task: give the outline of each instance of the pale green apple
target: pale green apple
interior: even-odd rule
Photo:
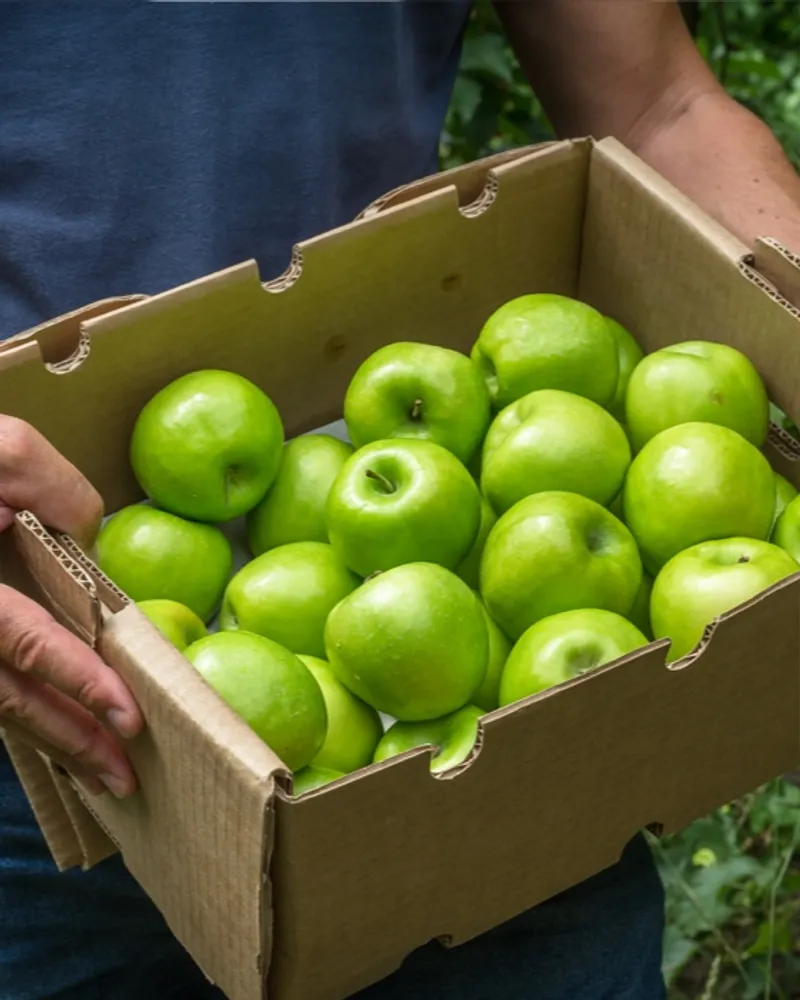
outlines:
[[[481,566],[480,591],[489,613],[508,636],[514,641],[537,620],[562,611],[591,607],[614,611],[624,616],[630,613],[641,582],[642,568],[636,544],[628,528],[598,503],[580,495],[562,492],[544,492],[525,498],[500,517],[487,539]]]
[[[293,796],[299,796],[328,784],[344,776],[344,774],[333,769],[309,765],[301,769],[293,775]]]
[[[472,350],[472,357],[484,374],[493,406],[499,410],[532,391],[540,389],[559,389],[579,394],[605,406],[614,398],[619,372],[617,344],[605,318],[591,307],[575,299],[556,294],[538,293],[517,297],[499,307],[486,321]]]
[[[408,439],[373,442],[361,448],[347,461],[332,486],[327,504],[326,519],[330,542],[347,566],[363,577],[407,563],[425,561],[455,569],[467,555],[476,537],[480,523],[481,499],[478,487],[462,463],[450,452],[432,441]]]
[[[500,687],[500,705],[504,706],[562,683],[617,659],[648,644],[648,640],[632,623],[616,613],[605,610],[589,608],[561,612],[538,621],[523,633],[511,652],[502,675]]]
[[[472,698],[472,702],[486,711],[492,711],[498,707],[499,688],[502,672],[513,644],[489,614],[482,600],[478,595],[485,617],[488,633],[488,656],[487,667],[483,682]]]
[[[225,590],[220,617],[221,628],[227,631],[240,629],[270,638],[295,653],[324,657],[324,626],[331,609],[358,586],[361,580],[344,565],[329,543],[318,542],[296,542],[271,549],[244,565],[232,579]]]
[[[206,626],[200,618],[187,606],[176,601],[164,599],[153,599],[136,602],[139,608],[166,639],[181,651],[207,634]]]
[[[108,519],[102,527],[97,542],[97,561],[99,568],[135,602],[156,599],[169,599],[186,605],[206,623],[216,613],[233,565],[233,558],[230,543],[218,527],[186,520],[143,503],[123,508]]]
[[[413,342],[397,342],[376,350],[359,367],[349,385],[344,399],[344,417],[350,438],[357,448],[374,441],[398,438],[430,440],[448,449],[463,463],[469,462],[479,446],[488,425],[490,416],[489,396],[482,374],[467,356],[448,348]]]
[[[479,585],[479,579],[480,563],[488,534],[496,522],[496,515],[486,500],[482,496],[481,501],[480,521],[477,535],[467,555],[455,571],[459,577],[465,581],[471,588],[477,589]]]
[[[608,327],[614,337],[617,348],[619,368],[618,379],[614,396],[608,408],[614,417],[623,424],[625,420],[625,401],[628,384],[632,373],[644,356],[642,349],[630,332],[618,322],[610,317],[605,317]]]
[[[217,632],[195,642],[184,651],[184,655],[217,693],[278,756],[290,770],[296,771],[310,763],[322,746],[326,735],[327,719],[324,699],[318,684],[309,670],[293,653],[272,640],[248,632]]]
[[[256,556],[277,546],[300,541],[328,542],[325,520],[325,508],[332,483],[353,451],[352,446],[328,434],[308,434],[293,439],[285,443],[276,478],[265,496],[247,516],[247,530],[250,549]]]
[[[624,522],[623,495],[623,491],[621,490],[616,497],[607,506],[609,511],[616,517]]]
[[[344,773],[350,773],[363,767],[370,763],[376,747],[383,734],[383,727],[378,713],[354,694],[339,681],[327,662],[316,657],[302,655],[298,657],[303,661],[319,684],[326,704],[328,724],[326,739],[322,747],[311,763],[314,767],[331,769]]]
[[[479,720],[484,713],[479,706],[467,705],[445,717],[434,720],[415,722],[396,722],[386,731],[377,747],[374,757],[374,763],[381,762],[417,747],[430,746],[436,748],[430,764],[431,773],[438,773],[448,770],[462,763],[469,757],[475,746],[479,730]]]
[[[648,639],[652,639],[653,635],[650,617],[650,603],[653,584],[653,578],[647,571],[643,571],[640,587],[631,610],[627,617]]]
[[[269,397],[251,381],[233,372],[221,370],[199,370],[180,377],[160,390],[147,402],[135,422],[130,447],[131,467],[142,490],[161,508],[196,521],[226,522],[248,512],[260,501],[275,478],[280,460],[284,433],[279,413]]]
[[[773,470],[776,488],[776,502],[773,525],[773,534],[777,520],[794,498],[798,496],[798,491],[792,483],[780,474]]]
[[[325,630],[326,658],[339,680],[372,707],[401,721],[421,721],[441,717],[466,705],[483,682],[488,660],[488,632],[483,611],[473,591],[453,573],[434,563],[413,563],[393,568],[374,577],[338,604],[329,615]]]
[[[700,543],[678,553],[663,568],[655,579],[651,599],[651,617],[655,638],[671,638],[669,661],[676,660],[691,652],[702,639],[704,629],[720,615],[751,599],[781,580],[800,571],[800,566],[786,551],[768,542],[746,538],[730,538]]]
[[[676,553],[702,541],[740,536],[764,540],[769,536],[774,514],[776,489],[772,470],[763,454],[736,432],[724,426],[707,423],[685,423],[662,431],[650,440],[633,460],[626,479],[623,499],[625,519],[641,550],[645,566],[654,574]]]
[[[663,348],[648,355],[636,368],[629,381],[625,403],[625,420],[636,452],[663,430],[684,423],[708,423],[721,425],[737,432],[756,447],[761,447],[766,439],[769,420],[769,401],[765,387],[756,369],[745,355],[730,346],[707,341],[687,341]]]
[[[772,541],[800,563],[800,497],[795,497],[787,505],[776,521],[772,535]]]
[[[502,513],[524,497],[540,492],[559,491],[578,493],[606,506],[621,490],[631,458],[630,445],[621,424],[605,409],[587,398],[559,390],[540,390],[528,394],[503,409],[492,422],[483,445],[481,490],[497,513]]]

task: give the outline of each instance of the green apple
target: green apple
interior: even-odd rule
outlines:
[[[616,613],[601,609],[589,608],[558,613],[535,622],[520,638],[509,655],[500,683],[500,705],[504,706],[538,693],[610,662],[648,644],[648,640],[632,623]]]
[[[482,497],[481,502],[479,528],[474,541],[467,555],[455,571],[459,577],[465,581],[471,588],[477,589],[479,585],[479,577],[480,563],[488,534],[496,522],[496,515],[486,500]]]
[[[773,470],[776,488],[776,502],[773,526],[773,532],[777,520],[794,498],[798,496],[798,491],[791,482],[781,475]]]
[[[653,584],[653,578],[647,571],[643,571],[640,587],[631,610],[627,616],[628,620],[634,624],[648,639],[652,639],[653,635],[650,617],[650,603]]]
[[[488,637],[484,614],[474,592],[453,573],[434,563],[411,563],[391,569],[372,578],[338,604],[329,615],[325,630],[326,657],[338,679],[372,707],[401,721],[420,721],[439,718],[466,705],[480,686],[488,666]]]
[[[312,656],[299,656],[319,684],[326,705],[328,724],[327,733],[324,744],[311,763],[316,767],[331,769],[343,773],[350,773],[369,764],[379,740],[383,734],[383,727],[378,712],[355,695],[339,681],[326,661]]]
[[[468,705],[440,719],[416,722],[395,722],[384,734],[375,752],[374,762],[378,763],[418,747],[431,746],[436,750],[431,760],[430,769],[432,773],[439,773],[463,763],[470,755],[478,738],[479,720],[484,713],[482,709],[474,705]]]
[[[308,434],[286,441],[277,475],[266,495],[247,516],[248,541],[251,550],[256,556],[272,548],[293,542],[308,541],[328,542],[325,520],[325,508],[332,483],[353,451],[352,446],[328,434]]]
[[[443,447],[431,441],[409,439],[373,442],[361,448],[347,461],[332,486],[327,505],[326,518],[330,542],[347,566],[363,577],[407,563],[432,562],[454,570],[467,555],[477,535],[480,520],[481,497],[476,484],[462,463]]]
[[[137,602],[139,608],[166,639],[181,651],[207,634],[206,626],[200,618],[187,606],[176,601],[164,599],[154,599]]]
[[[584,396],[604,406],[613,400],[618,380],[619,368],[617,344],[605,318],[591,307],[577,300],[561,295],[538,293],[517,297],[501,306],[486,321],[472,350],[472,357],[484,374],[493,406],[499,410],[532,391],[540,389],[560,389]]]
[[[210,620],[216,612],[233,566],[233,557],[230,544],[220,528],[187,520],[142,503],[122,508],[104,523],[97,541],[97,562],[100,569],[135,602],[153,599],[168,599],[184,604],[204,621]]]
[[[623,491],[621,490],[616,497],[607,506],[609,511],[616,517],[624,522],[623,495]]]
[[[493,421],[484,441],[481,480],[481,490],[497,513],[502,513],[524,497],[538,492],[559,491],[578,493],[605,505],[611,502],[621,489],[631,458],[630,445],[621,424],[605,409],[587,398],[559,390],[539,390],[528,394],[503,409]]]
[[[761,539],[768,538],[774,517],[776,488],[772,470],[763,454],[736,432],[724,426],[707,423],[685,423],[662,431],[650,440],[633,460],[626,479],[623,499],[625,519],[641,550],[645,566],[654,574],[676,553],[702,541],[740,536]]]
[[[641,582],[642,568],[636,544],[628,528],[598,503],[580,495],[563,492],[543,492],[523,499],[501,516],[489,535],[481,564],[480,591],[490,615],[512,640],[516,640],[536,621],[562,611],[592,607],[613,611],[624,616],[630,613]]]
[[[721,425],[737,432],[756,447],[761,447],[766,439],[769,420],[769,401],[763,382],[750,360],[737,350],[724,344],[702,341],[688,341],[663,348],[648,355],[636,368],[629,381],[625,403],[625,420],[636,452],[663,430],[680,424],[701,422]]]
[[[293,777],[293,796],[298,796],[328,784],[344,776],[344,774],[333,769],[318,767],[309,765],[299,770]]]
[[[273,481],[280,461],[284,432],[279,413],[269,397],[249,380],[233,372],[221,370],[200,370],[188,374],[166,385],[147,402],[135,422],[130,447],[131,467],[142,490],[160,507],[175,514],[198,521],[225,522],[246,513],[260,501]]]
[[[720,615],[751,599],[781,580],[800,571],[800,566],[786,551],[768,542],[746,538],[729,538],[699,543],[677,554],[666,564],[655,579],[651,599],[651,617],[655,638],[671,638],[669,660],[676,660],[691,652],[701,640],[705,628]]]
[[[397,438],[409,438],[433,441],[449,450],[463,463],[468,463],[479,446],[488,425],[490,416],[489,396],[482,374],[470,359],[457,351],[433,345],[409,342],[397,342],[379,349],[367,358],[357,370],[346,392],[344,403],[344,417],[350,438],[357,448],[375,441]]]
[[[332,608],[358,586],[361,581],[344,564],[328,542],[295,542],[269,550],[243,566],[235,575],[225,590],[220,617],[221,629],[228,631],[240,629],[270,638],[295,653],[324,657],[324,630],[325,622]]]
[[[327,719],[324,699],[318,684],[306,666],[291,652],[272,640],[247,632],[217,632],[195,642],[184,651],[184,655],[217,693],[278,756],[290,770],[296,771],[310,763],[322,747],[326,735]]]
[[[776,521],[772,535],[772,541],[800,563],[800,497],[795,497],[787,505]]]
[[[613,416],[623,424],[625,420],[625,401],[629,380],[634,369],[644,357],[643,351],[635,339],[626,328],[610,317],[606,317],[607,324],[614,338],[617,347],[619,372],[617,384],[614,396],[608,407]]]
[[[473,703],[488,712],[498,708],[499,689],[502,672],[512,647],[511,642],[505,634],[491,617],[482,600],[478,595],[485,617],[488,633],[488,658],[486,672],[482,683],[472,698]]]

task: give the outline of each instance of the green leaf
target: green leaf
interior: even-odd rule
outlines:
[[[780,953],[792,953],[792,938],[790,928],[786,919],[781,919],[772,924],[767,921],[762,922],[758,928],[756,939],[747,951],[750,956]]]
[[[465,38],[462,52],[461,67],[462,72],[486,74],[511,85],[513,78],[513,63],[508,51],[506,42],[503,36],[493,33],[487,33]]]
[[[666,981],[670,984],[687,963],[700,950],[697,941],[685,935],[676,926],[668,925],[665,930],[663,941],[662,966],[662,972]]]
[[[465,123],[471,121],[481,101],[482,95],[482,87],[478,81],[465,77],[458,77],[454,86],[451,105],[453,112]]]

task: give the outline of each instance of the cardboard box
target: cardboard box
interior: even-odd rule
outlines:
[[[212,693],[189,665],[64,536],[51,536],[25,513],[1,549],[3,577],[34,592],[117,668],[139,698],[149,727],[130,747],[142,790],[129,801],[81,800],[67,778],[9,737],[8,745],[54,855],[61,865],[91,865],[116,849],[202,968],[233,999],[293,1000],[338,1000],[391,973],[414,948],[436,938],[455,946],[612,864],[637,829],[671,831],[800,763],[800,589],[795,577],[709,628],[702,652],[666,668],[664,643],[485,718],[475,755],[459,769],[435,779],[429,772],[429,749],[420,749],[293,801],[282,762]],[[769,240],[752,254],[614,141],[583,140],[519,151],[392,193],[350,225],[300,245],[285,276],[264,285],[252,261],[153,298],[113,299],[54,321],[2,345],[0,363],[1,408],[33,423],[101,489],[110,511],[140,498],[126,460],[129,435],[139,408],[162,385],[193,368],[224,367],[246,374],[264,388],[278,404],[290,436],[339,417],[345,386],[359,363],[378,345],[412,338],[467,350],[492,309],[521,292],[550,291],[579,296],[627,325],[648,350],[691,337],[722,341],[746,351],[764,377],[774,401],[800,418],[800,272],[797,259]],[[771,456],[799,487],[798,449],[788,435],[774,434]]]

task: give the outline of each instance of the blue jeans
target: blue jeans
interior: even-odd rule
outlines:
[[[209,986],[117,857],[88,872],[57,873],[5,752],[0,744],[0,1000],[223,1000],[221,992]],[[663,911],[662,889],[647,846],[639,836],[632,841],[618,865],[475,940],[451,951],[431,943],[410,956],[396,975],[358,994],[358,1000],[615,1000],[663,1000],[665,995],[660,969]]]

